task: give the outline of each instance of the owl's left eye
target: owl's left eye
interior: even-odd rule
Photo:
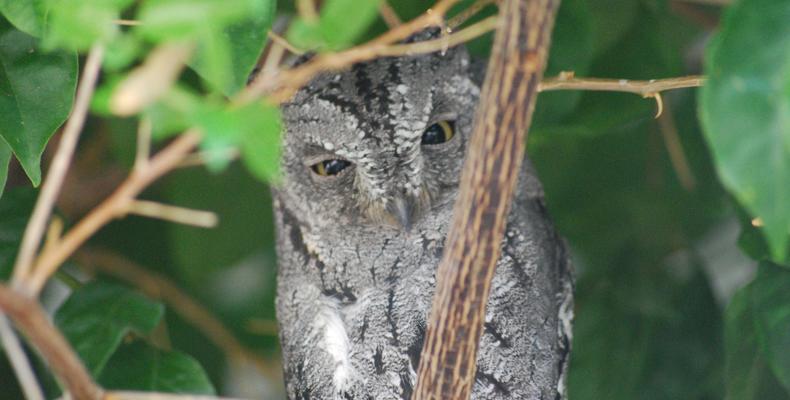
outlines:
[[[330,160],[325,160],[312,165],[310,168],[318,175],[323,176],[331,176],[336,175],[346,168],[352,164],[348,161],[340,159],[328,159]]]
[[[444,143],[450,140],[455,134],[455,130],[454,121],[447,120],[443,121],[440,121],[428,127],[423,133],[421,143],[425,145],[434,145]]]

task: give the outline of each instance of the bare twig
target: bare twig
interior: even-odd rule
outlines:
[[[461,176],[459,190],[442,258],[436,273],[437,285],[432,304],[423,348],[420,357],[417,381],[412,400],[440,399],[468,399],[475,379],[476,357],[483,326],[485,310],[497,260],[499,256],[508,214],[525,150],[525,140],[547,56],[552,29],[559,0],[504,0],[499,12],[501,23],[496,35],[475,119],[473,131]]]
[[[128,206],[142,190],[155,180],[175,167],[200,141],[200,135],[194,130],[182,134],[150,160],[148,167],[141,171],[134,171],[115,192],[95,208],[74,227],[63,236],[59,245],[46,252],[42,253],[37,261],[36,266],[27,284],[28,288],[34,293],[38,293],[46,281],[57,269],[75,250],[104,225],[113,219],[123,216],[128,210]]]
[[[189,323],[195,327],[218,347],[231,359],[242,359],[252,361],[261,372],[270,377],[277,376],[280,372],[273,371],[262,358],[246,347],[213,315],[205,308],[165,277],[150,270],[142,267],[122,256],[110,251],[98,249],[83,249],[76,253],[75,257],[83,268],[93,271],[98,271],[126,281],[137,287],[149,296],[163,301]]]
[[[539,91],[570,90],[605,91],[624,92],[637,94],[646,97],[652,97],[654,94],[669,90],[697,87],[702,86],[705,82],[704,76],[690,76],[662,79],[654,79],[645,81],[641,80],[615,79],[585,78],[577,78],[571,73],[563,73],[556,77],[547,78],[542,81],[539,86]]]
[[[315,60],[295,69],[284,71],[277,75],[280,79],[261,82],[279,82],[284,85],[277,88],[270,98],[277,103],[288,100],[296,90],[305,84],[316,75],[324,71],[339,70],[355,63],[365,61],[384,56],[399,56],[429,53],[445,49],[482,35],[496,28],[497,21],[495,17],[490,17],[457,32],[440,38],[416,43],[373,46],[364,46],[337,53],[332,53],[318,56]],[[266,85],[266,90],[276,89],[270,85]],[[255,94],[251,92],[244,97]],[[257,78],[253,83],[258,82]]]
[[[301,55],[305,53],[305,51],[298,48],[289,42],[284,38],[275,32],[270,30],[267,35],[273,42],[288,50],[290,52],[294,54]]]
[[[143,64],[132,71],[126,77],[116,88],[110,99],[110,110],[115,114],[121,116],[130,116],[137,113],[166,93],[176,79],[191,56],[194,47],[193,43],[169,42],[159,46],[150,53]]]
[[[683,149],[671,109],[668,103],[665,107],[666,111],[658,118],[659,128],[669,155],[672,166],[682,186],[687,190],[692,190],[695,186],[696,182]]]
[[[24,233],[23,238],[13,271],[13,281],[15,285],[28,277],[31,269],[35,253],[38,248],[53,207],[58,195],[75,149],[83,126],[99,72],[104,52],[104,46],[96,44],[92,47],[88,55],[80,82],[71,116],[65,126],[56,152],[54,156],[34,209]]]
[[[113,20],[113,23],[117,25],[126,26],[138,26],[142,24],[141,21],[137,20],[123,19],[115,19],[117,20]]]
[[[144,116],[140,118],[137,134],[137,145],[133,170],[139,170],[147,168],[150,154],[152,131],[152,126],[150,118]]]
[[[209,157],[213,159],[220,157],[229,161],[236,160],[240,155],[238,148],[227,148],[219,154],[214,152],[209,156],[209,154],[205,152],[199,152],[191,153],[185,157],[177,166],[177,168],[181,168],[205,165]]]
[[[475,15],[488,5],[493,4],[497,4],[499,0],[478,0],[467,8],[463,10],[459,13],[451,18],[447,23],[448,27],[453,30],[465,22],[470,18]]]
[[[68,391],[75,399],[88,400],[101,399],[102,389],[94,383],[91,377],[60,331],[52,324],[46,314],[37,301],[29,298],[11,289],[4,285],[0,284],[0,307],[14,322],[47,363]]]
[[[247,103],[265,94],[278,90],[281,92],[274,96],[276,100],[283,101],[288,98],[297,89],[305,84],[317,74],[324,71],[337,70],[347,67],[355,63],[375,58],[381,56],[377,51],[381,51],[381,48],[404,39],[410,35],[429,26],[442,25],[444,16],[447,10],[459,0],[440,0],[427,12],[416,18],[387,31],[378,37],[362,45],[340,52],[320,55],[301,66],[287,71],[283,71],[268,79],[263,79],[262,74],[255,78],[251,84],[234,99],[239,103]]]
[[[3,347],[23,390],[26,400],[44,400],[45,398],[28,359],[17,336],[10,325],[8,320],[4,314],[0,311],[0,337]]]
[[[219,220],[217,216],[214,212],[192,209],[164,204],[156,202],[140,200],[132,200],[127,207],[127,213],[164,220],[180,224],[189,225],[205,228],[212,228],[217,226]]]
[[[396,12],[392,7],[387,0],[381,0],[379,7],[379,13],[382,18],[389,28],[393,28],[401,25],[402,21]]]
[[[301,18],[302,18],[307,22],[315,22],[319,19],[319,15],[314,0],[297,0],[296,2],[297,10]]]

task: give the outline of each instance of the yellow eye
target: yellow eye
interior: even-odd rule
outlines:
[[[331,159],[319,162],[315,164],[310,167],[315,173],[321,176],[330,176],[335,175],[339,173],[346,168],[352,164],[348,161],[340,159]]]
[[[454,121],[441,121],[436,123],[435,123],[426,129],[423,133],[421,143],[425,145],[433,145],[443,143],[449,141],[454,135]]]

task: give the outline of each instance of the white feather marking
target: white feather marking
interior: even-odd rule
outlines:
[[[344,390],[351,374],[350,348],[349,341],[345,325],[336,307],[327,304],[317,316],[315,321],[315,325],[323,334],[323,339],[326,351],[334,362],[333,383],[337,392]]]

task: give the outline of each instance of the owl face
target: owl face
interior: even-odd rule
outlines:
[[[417,225],[435,208],[453,202],[457,189],[461,168],[472,126],[472,118],[480,91],[470,76],[468,57],[463,49],[452,49],[444,54],[380,59],[354,66],[346,72],[319,77],[297,94],[292,102],[284,106],[285,132],[282,163],[283,181],[277,191],[279,199],[306,228],[314,230],[345,224],[381,229],[408,230]]]

